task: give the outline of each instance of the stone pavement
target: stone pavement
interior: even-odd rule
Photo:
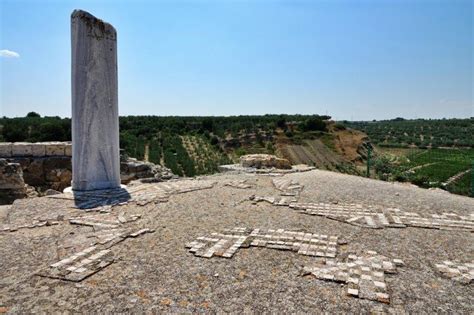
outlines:
[[[472,228],[474,199],[335,173],[314,170],[275,177],[255,174],[227,174],[157,183],[131,183],[126,189],[79,194],[65,194],[21,200],[3,210],[0,219],[0,309],[11,313],[56,312],[82,312],[187,313],[191,312],[272,313],[472,313],[474,243]],[[265,197],[267,202],[257,202]]]

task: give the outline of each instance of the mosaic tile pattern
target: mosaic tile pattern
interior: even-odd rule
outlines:
[[[304,186],[300,185],[298,182],[284,178],[276,178],[272,180],[274,187],[282,192],[281,195],[286,196],[299,196],[300,192],[303,190]]]
[[[458,261],[444,261],[435,265],[436,269],[444,276],[464,284],[469,284],[474,282],[474,259],[470,262],[463,263]]]
[[[51,265],[45,270],[39,273],[38,275],[46,277],[72,281],[80,281],[90,276],[111,264],[113,261],[113,255],[110,249],[100,249],[95,246],[91,246],[64,259]]]
[[[295,181],[290,180],[283,178],[278,178],[271,180],[275,188],[280,191],[280,196],[251,196],[250,199],[254,204],[258,202],[267,202],[273,205],[278,206],[289,206],[289,205],[297,202],[300,194],[304,187]]]
[[[463,216],[453,213],[448,213],[427,215],[423,216],[417,213],[404,211],[395,208],[391,208],[380,210],[374,207],[358,205],[359,204],[339,203],[335,204],[329,203],[291,203],[289,207],[307,214],[322,216],[332,219],[342,221],[354,225],[371,228],[383,228],[387,227],[394,228],[403,228],[409,226],[436,229],[474,231],[474,212],[468,216]]]
[[[86,191],[46,196],[49,198],[58,199],[75,200],[75,208],[86,209],[92,209],[95,211],[107,212],[107,207],[115,206],[128,203],[134,203],[141,206],[154,202],[154,203],[167,202],[170,195],[189,192],[204,189],[209,189],[215,186],[216,181],[202,180],[181,180],[177,181],[172,181],[150,184],[142,184],[125,188],[111,189],[96,191]]]
[[[90,226],[99,229],[114,229],[119,228],[121,224],[130,222],[135,221],[140,218],[140,215],[134,215],[126,217],[125,215],[121,214],[117,217],[113,216],[109,214],[100,214],[98,215],[82,216],[69,219],[70,224]]]
[[[151,233],[154,231],[146,228],[133,232],[111,233],[108,239],[103,239],[102,244],[107,244],[106,246],[94,245],[86,248],[50,265],[36,274],[39,276],[77,282],[81,281],[103,269],[114,262],[114,258],[113,253],[110,248],[129,237],[133,238],[146,233]]]
[[[273,205],[278,206],[288,206],[293,203],[297,202],[297,199],[293,197],[277,196],[276,197],[270,196],[251,196],[250,199],[254,204],[258,202],[267,202]]]
[[[21,229],[29,229],[46,226],[50,226],[59,224],[59,222],[54,220],[34,220],[31,224],[13,225],[8,225],[8,224],[0,226],[0,233],[3,232],[13,232],[17,231]]]
[[[240,180],[236,181],[231,181],[225,184],[225,186],[229,186],[234,188],[245,189],[252,188],[253,186],[249,184],[248,184],[246,180]]]
[[[310,267],[304,267],[304,273],[313,275],[318,279],[345,283],[348,285],[347,294],[355,297],[377,301],[385,303],[390,303],[390,299],[385,279],[385,273],[397,273],[397,266],[404,266],[403,260],[395,259],[391,260],[384,256],[380,255],[373,251],[367,251],[364,255],[360,256],[354,255],[349,255],[345,261],[327,260],[325,265],[318,265]]]
[[[196,241],[191,242],[185,245],[196,256],[208,258],[215,256],[231,258],[239,248],[252,246],[269,248],[281,250],[290,250],[302,255],[335,258],[337,251],[337,236],[332,236],[315,234],[302,232],[269,229],[268,230],[241,228],[236,228],[224,231],[223,233],[213,233],[208,237],[198,237]]]

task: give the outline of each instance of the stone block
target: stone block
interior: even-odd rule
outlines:
[[[23,142],[16,142],[12,144],[12,156],[31,156],[32,154],[32,148],[31,143]]]
[[[66,148],[66,144],[62,142],[50,142],[45,144],[47,145],[45,146],[46,150],[46,156],[64,156],[65,154]]]
[[[65,142],[65,156],[71,156],[72,158],[72,144],[71,142],[67,142],[66,144]]]
[[[258,169],[265,168],[290,169],[291,169],[291,165],[289,161],[285,159],[274,156],[276,155],[260,154],[252,154],[248,155],[240,156],[240,165],[244,167],[254,167]]]
[[[29,146],[31,146],[31,155],[35,157],[41,157],[45,156],[46,148],[44,143],[33,143]]]
[[[9,163],[4,159],[0,159],[0,190],[13,190],[11,191],[18,190],[24,193],[25,184],[23,178],[23,174],[22,169],[20,164],[16,163]]]
[[[6,142],[1,142],[0,145],[0,157],[11,157],[12,155],[12,143]]]

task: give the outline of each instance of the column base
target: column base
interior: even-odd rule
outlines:
[[[121,184],[120,186],[116,187],[117,186],[113,187],[112,188],[110,184],[108,187],[101,188],[87,189],[73,189],[73,187],[72,186],[66,187],[63,191],[63,193],[69,193],[85,191],[105,190],[110,189],[124,189],[128,186]]]

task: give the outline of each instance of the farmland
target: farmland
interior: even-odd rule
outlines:
[[[378,156],[374,161],[374,176],[387,180],[408,181],[425,188],[431,188],[435,187],[445,189],[451,192],[468,196],[471,192],[471,182],[474,157],[474,149],[406,149],[400,148],[396,149],[378,148]]]
[[[360,130],[366,133],[374,144],[384,147],[416,147],[420,148],[453,147],[474,147],[474,119],[451,119],[429,120],[425,119],[407,120],[400,118],[391,120],[356,122],[349,122],[345,121],[344,124],[348,127]]]

